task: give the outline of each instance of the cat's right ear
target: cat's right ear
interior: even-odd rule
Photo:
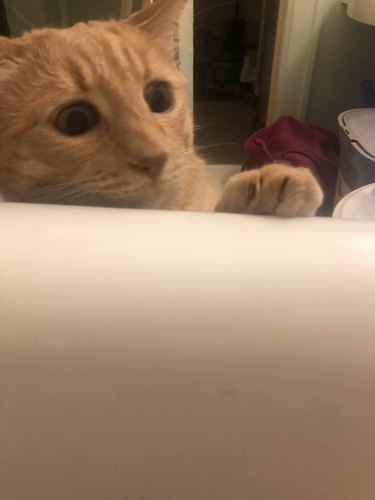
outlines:
[[[125,20],[126,23],[136,26],[142,31],[152,37],[155,43],[172,53],[174,50],[174,36],[178,29],[178,24],[180,17],[188,0],[155,0],[149,6],[135,13]]]
[[[14,69],[18,66],[19,62],[19,53],[17,43],[6,37],[0,36],[0,83],[4,84],[13,73]]]
[[[5,66],[9,64],[9,61],[12,61],[14,58],[16,50],[15,51],[16,45],[11,39],[1,36],[0,37],[0,69]]]

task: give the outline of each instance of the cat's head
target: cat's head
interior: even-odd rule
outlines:
[[[158,200],[172,195],[173,189],[192,143],[192,125],[186,97],[186,82],[177,69],[174,59],[174,37],[178,20],[186,0],[157,0],[151,6],[123,21],[91,22],[60,30],[47,29],[34,31],[12,41],[0,37],[0,192],[6,200],[114,205],[133,207],[149,207],[158,205]]]

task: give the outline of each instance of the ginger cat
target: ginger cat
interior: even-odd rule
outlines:
[[[280,165],[270,165],[258,170],[237,174],[229,180],[222,193],[217,193],[207,180],[204,162],[194,153],[192,120],[185,91],[186,82],[175,66],[174,39],[177,24],[186,0],[156,0],[152,5],[122,21],[80,23],[69,29],[45,29],[32,31],[17,39],[0,38],[0,194],[8,201],[89,205],[160,209],[270,214],[288,217],[314,215],[323,200],[322,190],[310,170]]]

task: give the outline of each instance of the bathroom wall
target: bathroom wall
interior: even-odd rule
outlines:
[[[337,131],[337,116],[343,111],[361,106],[360,93],[359,87],[361,80],[369,78],[375,80],[375,27],[353,21],[346,14],[346,7],[338,0],[321,0],[325,2],[325,6],[317,55],[306,119],[308,123],[328,128],[333,131]]]

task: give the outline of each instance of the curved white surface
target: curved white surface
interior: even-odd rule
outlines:
[[[372,184],[368,185],[351,192],[340,201],[335,208],[333,215],[334,218],[375,221],[375,183]]]
[[[303,500],[375,499],[375,228],[372,223],[332,220],[276,220],[230,215],[173,213],[3,204],[0,211],[1,416],[1,498],[8,500]]]

